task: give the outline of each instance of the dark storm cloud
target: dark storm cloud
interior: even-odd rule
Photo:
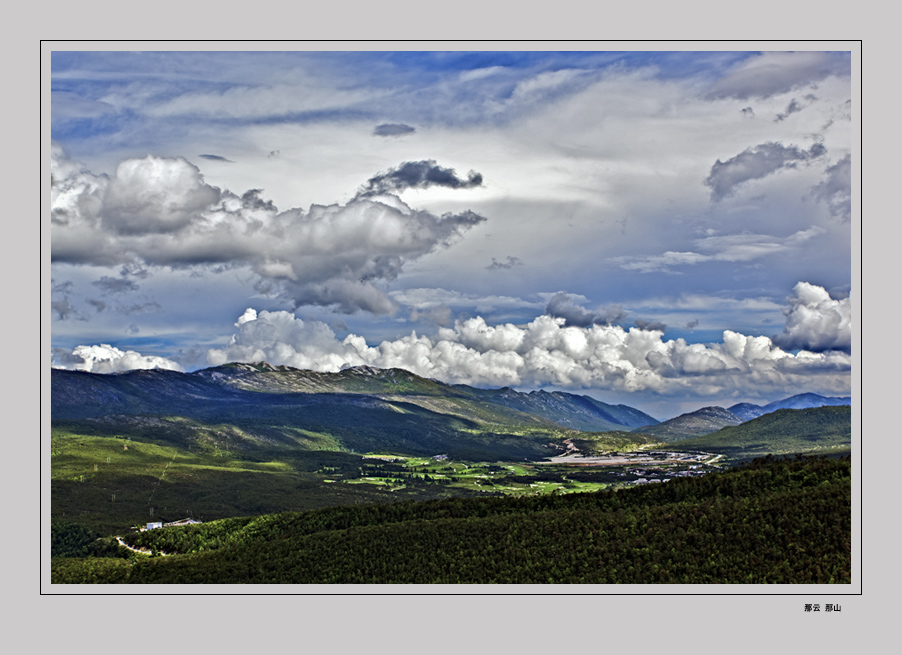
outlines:
[[[413,133],[417,130],[413,127],[405,124],[397,124],[388,123],[384,124],[380,124],[374,128],[373,135],[385,137],[394,136],[400,136]]]
[[[565,319],[567,326],[586,327],[594,325],[611,325],[624,320],[628,317],[628,313],[620,305],[600,306],[594,312],[586,309],[576,304],[571,295],[564,292],[557,292],[548,302],[545,309],[545,315]]]
[[[466,179],[458,177],[454,169],[440,166],[433,160],[422,160],[414,162],[405,162],[394,168],[371,178],[357,195],[357,198],[388,193],[397,193],[410,188],[424,189],[435,186],[457,189],[463,189],[481,186],[483,180],[482,175],[474,171],[469,172]]]
[[[234,161],[228,159],[222,156],[211,154],[200,154],[199,157],[208,160],[212,161],[216,161],[228,163],[234,163]]]
[[[767,142],[747,149],[724,163],[718,159],[712,167],[709,175],[703,183],[711,189],[711,198],[716,202],[733,194],[736,187],[750,181],[764,178],[782,169],[795,167],[799,162],[804,162],[823,156],[827,150],[821,143],[814,143],[808,151],[795,146],[787,146],[774,142]]]

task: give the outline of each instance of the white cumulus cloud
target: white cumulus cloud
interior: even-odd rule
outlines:
[[[254,319],[250,309],[239,319],[238,330],[227,347],[208,350],[207,361],[211,366],[233,361],[263,361],[319,371],[335,371],[364,364],[382,368],[396,367],[446,382],[485,386],[588,388],[625,392],[641,391],[698,396],[736,391],[787,392],[799,388],[815,388],[825,391],[845,391],[852,357],[844,351],[788,353],[769,338],[724,331],[722,343],[690,344],[683,339],[666,340],[662,331],[601,324],[568,327],[564,318],[542,315],[523,327],[510,324],[490,325],[481,317],[459,320],[452,327],[439,329],[434,337],[412,334],[371,347],[362,336],[352,334],[340,341],[325,323],[303,320],[286,311],[259,312]]]
[[[800,282],[795,286],[793,295],[788,298],[790,304],[784,312],[787,318],[783,332],[775,339],[784,349],[802,349],[814,352],[837,350],[851,352],[852,333],[851,324],[851,298],[833,299],[824,288],[804,282]]]
[[[115,347],[105,344],[91,346],[83,345],[77,346],[69,353],[64,353],[53,363],[54,367],[72,370],[80,370],[95,373],[113,373],[137,369],[161,369],[177,371],[183,371],[183,366],[165,357],[143,355],[131,350],[123,351]]]
[[[150,157],[121,161],[113,177],[92,174],[68,159],[58,147],[53,152],[51,253],[54,262],[108,266],[134,265],[186,268],[211,265],[246,266],[259,275],[262,290],[276,290],[296,305],[331,306],[346,313],[363,310],[379,314],[393,313],[398,306],[382,288],[400,274],[405,264],[438,249],[448,247],[466,231],[487,219],[470,211],[439,215],[413,209],[390,193],[357,198],[344,205],[313,205],[308,210],[292,209],[282,212],[252,189],[240,196],[207,184],[197,168],[185,159]],[[451,170],[435,166],[443,175],[428,180],[433,186],[460,183]]]

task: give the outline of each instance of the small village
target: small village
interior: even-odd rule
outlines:
[[[170,522],[148,522],[145,527],[141,527],[135,526],[137,530],[141,532],[166,527],[173,527],[198,524],[202,522],[191,518],[187,518],[176,521]]]

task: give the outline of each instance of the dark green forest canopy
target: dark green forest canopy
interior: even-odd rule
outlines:
[[[110,557],[54,558],[51,579],[56,583],[462,583],[851,583],[851,460],[800,458],[792,460],[765,458],[731,471],[626,490],[549,497],[448,499],[434,501],[333,508],[218,521],[203,525],[156,530],[127,536],[129,545],[174,555],[163,557]]]

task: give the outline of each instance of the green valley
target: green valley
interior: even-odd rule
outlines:
[[[151,554],[137,554],[110,537],[95,544],[96,551],[108,550],[107,557],[56,558],[52,565],[52,580],[57,583],[309,584],[378,583],[440,584],[455,583],[851,583],[850,460],[800,459],[791,460],[760,459],[740,469],[622,491],[512,498],[453,499],[333,508],[223,520],[201,525],[157,529],[125,535],[122,544]]]
[[[354,369],[328,375],[262,364],[234,364],[189,374],[155,370],[105,376],[53,370],[53,414],[50,439],[53,577],[55,582],[237,581],[242,582],[547,582],[710,581],[721,565],[723,540],[745,512],[767,512],[760,529],[788,538],[789,523],[771,525],[780,504],[819,503],[792,470],[829,471],[830,512],[845,512],[842,486],[849,487],[848,462],[770,461],[730,470],[762,455],[802,453],[848,454],[852,442],[849,406],[780,410],[715,431],[718,421],[698,420],[703,412],[661,424],[639,410],[562,392],[486,390],[425,380],[402,370]],[[419,563],[440,543],[436,556],[453,569],[413,571],[387,557],[378,571],[349,562],[401,547],[398,540],[433,544],[407,547]],[[793,576],[769,551],[726,576],[731,581],[781,581]],[[828,563],[812,563],[806,579],[846,580],[848,561],[832,553]],[[624,568],[585,569],[574,552],[597,562],[626,557]],[[695,545],[715,558],[704,564],[676,551]],[[135,532],[149,524],[165,524],[189,518],[202,524]],[[659,530],[682,528],[685,538],[673,546]],[[469,570],[482,548],[493,554],[494,562]],[[781,484],[766,483],[762,470],[780,470]],[[249,570],[248,557],[282,564]],[[794,527],[788,544],[810,550]],[[308,558],[327,561],[326,552],[345,554],[311,569]],[[151,561],[139,551],[182,554]],[[248,541],[248,525],[254,535],[269,535],[264,542]],[[526,558],[530,566],[514,565],[509,559]],[[713,511],[727,524],[710,522]]]

